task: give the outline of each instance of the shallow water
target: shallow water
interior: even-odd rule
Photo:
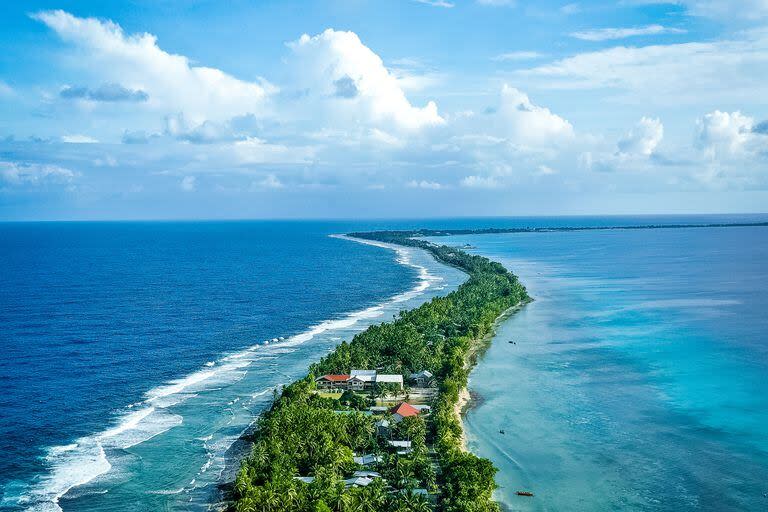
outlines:
[[[470,388],[484,397],[480,405],[465,416],[471,450],[492,459],[499,469],[497,497],[511,510],[766,510],[768,504],[768,376],[768,265],[768,228],[733,228],[490,235],[448,238],[453,243],[472,243],[473,251],[500,261],[518,274],[536,300],[502,325],[493,343],[470,377]],[[518,489],[534,491],[534,499],[515,496]]]

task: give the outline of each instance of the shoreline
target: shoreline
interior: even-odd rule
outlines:
[[[497,329],[501,324],[535,299],[530,298],[529,300],[523,301],[509,308],[500,314],[494,321],[491,331],[481,338],[473,342],[470,348],[465,361],[465,368],[469,375],[475,367],[480,363],[481,359],[485,352],[490,346],[497,333]],[[454,407],[454,412],[461,426],[461,430],[460,443],[463,451],[469,452],[466,428],[463,421],[463,417],[472,409],[478,406],[482,403],[482,397],[478,394],[472,391],[468,381],[466,386],[460,389],[458,400]]]
[[[105,453],[104,448],[112,449],[117,440],[132,434],[139,429],[145,429],[157,420],[158,415],[168,416],[173,409],[194,395],[188,389],[208,386],[207,381],[215,381],[218,376],[246,368],[255,355],[274,348],[301,345],[327,332],[362,324],[361,330],[367,328],[368,322],[386,318],[385,311],[418,297],[442,281],[444,277],[411,260],[407,249],[389,244],[368,243],[397,253],[395,264],[414,269],[415,273],[412,286],[371,306],[339,314],[309,326],[294,334],[287,335],[284,340],[266,345],[258,343],[230,353],[224,353],[190,373],[180,375],[145,391],[141,401],[126,405],[123,410],[107,421],[102,428],[72,441],[70,445],[49,447],[48,451],[54,459],[49,467],[38,473],[44,477],[19,496],[27,504],[44,504],[59,512],[64,508],[60,503],[77,490],[114,471],[119,471],[120,465],[111,460],[111,452]],[[258,418],[263,410],[255,415],[226,449],[220,452],[224,459],[221,467],[217,469],[219,476],[210,482],[212,490],[211,505],[214,509],[221,500],[221,490],[226,489],[233,481],[242,461],[250,452],[249,438],[253,435]],[[98,447],[95,470],[81,475],[76,481],[65,476],[72,473],[74,464],[82,464],[78,451]],[[131,446],[139,445],[171,429],[173,425],[151,433]]]
[[[436,283],[445,280],[444,276],[433,274],[428,268],[411,262],[408,249],[417,251],[428,257],[441,268],[453,268],[461,271],[464,277],[462,283],[467,281],[468,275],[463,269],[449,265],[435,258],[429,251],[419,248],[401,246],[394,244],[363,239],[341,234],[330,234],[329,237],[388,250],[395,253],[395,263],[418,270],[414,286],[374,306],[347,314],[344,319],[375,309],[397,304],[417,297],[430,288]],[[267,405],[265,409],[255,415],[250,423],[226,451],[225,466],[217,483],[218,497],[211,504],[211,509],[215,512],[223,512],[231,507],[232,503],[228,497],[234,489],[235,479],[238,471],[250,452],[258,433],[258,421],[261,416],[270,409],[271,405]],[[335,320],[326,320],[317,325],[324,325]],[[282,386],[278,386],[274,391],[279,392]],[[318,360],[311,363],[316,365]],[[308,329],[313,330],[316,326]]]
[[[326,496],[336,504],[348,500],[357,507],[377,505],[378,510],[401,510],[400,494],[419,491],[413,499],[421,503],[426,511],[435,502],[441,511],[456,512],[466,510],[465,504],[474,503],[478,510],[497,510],[493,497],[496,470],[491,461],[466,451],[466,437],[460,413],[472,401],[466,376],[484,347],[488,347],[499,323],[531,299],[515,275],[498,262],[451,247],[416,239],[417,231],[349,233],[346,238],[392,249],[392,245],[420,249],[430,254],[436,262],[462,270],[469,277],[455,290],[410,309],[405,309],[388,321],[371,327],[339,345],[309,369],[309,375],[288,385],[259,419],[251,456],[245,459],[230,494],[237,507],[249,507],[273,496],[277,488],[283,496],[292,496],[286,510],[327,509]],[[359,436],[360,428],[373,429],[377,417],[388,418],[388,413],[370,414],[367,401],[342,404],[339,399],[318,394],[317,376],[339,376],[351,373],[350,368],[373,368],[383,374],[398,374],[401,381],[417,372],[428,371],[435,376],[430,386],[436,390],[429,415],[416,416],[407,433],[393,429],[400,439],[408,439],[408,451],[400,450],[388,436]],[[349,474],[369,465],[375,470],[373,479],[359,487]],[[359,411],[339,416],[337,410]]]

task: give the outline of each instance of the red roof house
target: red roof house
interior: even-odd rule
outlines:
[[[326,388],[345,387],[346,383],[350,379],[350,375],[344,374],[330,374],[328,375],[324,375],[316,379],[316,384],[322,388]]]
[[[420,411],[411,405],[405,402],[402,402],[390,410],[390,412],[393,416],[393,419],[396,423],[407,417],[416,416],[418,415]]]

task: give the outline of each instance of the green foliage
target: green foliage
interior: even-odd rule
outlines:
[[[339,399],[340,404],[352,408],[359,410],[365,410],[368,406],[368,401],[363,397],[354,392],[349,390],[345,390]]]
[[[413,310],[401,312],[392,322],[372,326],[338,347],[310,369],[310,376],[286,387],[267,412],[258,421],[252,454],[244,461],[234,486],[236,512],[329,511],[426,511],[434,509],[429,501],[411,491],[418,486],[429,489],[440,488],[438,509],[447,512],[488,512],[498,510],[492,499],[495,469],[490,461],[462,452],[460,444],[462,429],[454,408],[467,381],[466,357],[473,342],[489,333],[496,318],[505,310],[529,299],[525,289],[511,273],[498,263],[451,248],[412,238],[415,232],[356,233],[357,237],[417,247],[429,251],[438,260],[461,269],[468,274],[468,279],[455,292],[434,299]],[[393,437],[413,441],[413,452],[407,456],[387,455],[378,469],[394,491],[388,492],[384,481],[377,479],[367,487],[345,487],[343,479],[354,471],[353,453],[381,453],[386,444],[376,439],[373,418],[360,413],[340,414],[333,411],[341,405],[360,410],[367,406],[365,398],[346,391],[338,401],[319,397],[314,391],[313,375],[348,372],[352,368],[376,368],[388,373],[407,375],[415,371],[430,370],[440,389],[427,422],[422,417],[406,418],[393,428]],[[428,454],[427,442],[431,443],[437,453],[441,471],[438,479]],[[394,392],[387,386],[372,391],[375,397]],[[299,476],[315,476],[313,483],[307,484],[293,478]]]

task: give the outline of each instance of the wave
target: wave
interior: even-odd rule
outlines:
[[[203,392],[221,388],[244,378],[247,368],[257,361],[274,358],[278,355],[295,351],[297,347],[329,331],[349,329],[362,321],[382,316],[388,307],[413,299],[443,279],[432,274],[426,267],[413,262],[411,253],[417,249],[404,248],[382,243],[334,235],[354,242],[377,246],[395,251],[397,263],[418,270],[418,279],[414,287],[377,305],[347,314],[341,318],[326,320],[302,332],[269,344],[258,343],[238,352],[224,356],[218,360],[205,362],[200,370],[147,391],[143,401],[128,405],[112,426],[99,433],[81,438],[68,445],[51,447],[45,460],[49,470],[18,499],[18,504],[36,512],[62,512],[58,501],[74,488],[88,484],[114,469],[109,457],[117,458],[119,452],[147,441],[181,424],[184,418],[167,410]],[[240,436],[233,434],[212,442],[210,436],[203,439],[210,457],[199,471],[205,473],[214,461],[222,462],[226,452]],[[272,386],[251,395],[255,398],[271,393],[276,387]],[[147,491],[153,493],[178,493],[180,489]],[[341,337],[333,337],[335,342]]]

